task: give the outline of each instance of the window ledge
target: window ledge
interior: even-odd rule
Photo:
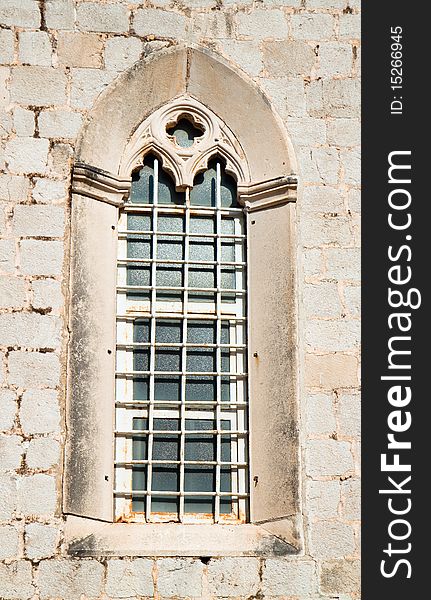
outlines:
[[[230,525],[196,524],[167,524],[109,523],[69,515],[66,520],[65,539],[68,554],[77,557],[110,556],[124,557],[129,556],[151,557],[160,556],[280,556],[299,553],[300,549],[297,520],[294,516],[279,521],[258,525],[252,524]]]

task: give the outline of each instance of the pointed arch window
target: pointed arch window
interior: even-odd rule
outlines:
[[[224,162],[217,157],[209,161],[207,168],[195,176],[193,186],[179,193],[155,154],[146,154],[142,167],[133,172],[130,196],[120,214],[118,256],[115,466],[115,511],[117,520],[197,522],[245,522],[248,514],[248,451],[246,303],[246,241],[244,211],[237,201],[236,181],[226,172]]]

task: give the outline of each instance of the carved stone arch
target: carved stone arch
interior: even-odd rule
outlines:
[[[89,113],[78,139],[72,189],[70,304],[69,319],[70,334],[67,379],[67,431],[63,511],[70,515],[65,536],[73,554],[160,555],[251,555],[284,554],[300,550],[301,526],[299,499],[299,455],[297,405],[295,217],[296,163],[291,144],[284,127],[265,96],[248,77],[206,49],[176,47],[156,53],[137,63],[108,86]],[[136,525],[113,524],[113,433],[115,362],[115,302],[118,211],[130,191],[131,166],[139,163],[142,147],[133,144],[147,118],[171,105],[180,110],[183,102],[202,106],[219,120],[227,138],[207,147],[195,161],[189,175],[200,168],[218,151],[227,162],[229,171],[237,178],[239,198],[248,214],[249,356],[251,423],[251,523],[239,527],[209,527],[210,546],[202,547],[202,527],[144,525],[146,534]],[[160,158],[169,164],[178,187],[191,184],[172,152]],[[162,152],[154,139],[147,148]],[[90,550],[82,538],[84,531],[91,541]],[[100,530],[93,523],[104,521]]]

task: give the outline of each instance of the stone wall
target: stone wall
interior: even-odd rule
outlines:
[[[359,0],[183,0],[157,0],[140,3],[126,0],[75,1],[71,0],[0,0],[0,529],[0,598],[7,600],[180,598],[359,599],[359,347],[360,253],[359,249],[360,33]],[[284,121],[297,153],[300,181],[298,204],[298,279],[301,430],[304,534],[304,553],[286,558],[148,559],[70,559],[65,552],[60,500],[64,422],[64,349],[67,337],[64,300],[67,289],[70,175],[75,141],[85,115],[106,86],[141,57],[178,42],[200,44],[218,52],[254,79],[263,89]]]

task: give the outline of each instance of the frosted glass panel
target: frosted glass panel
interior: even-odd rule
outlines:
[[[195,178],[193,187],[190,192],[190,201],[192,205],[209,206],[216,206],[216,171],[214,166],[210,166],[205,172],[198,174]]]
[[[197,348],[188,349],[187,354],[187,370],[193,372],[211,372],[216,370],[216,355],[215,350],[211,349]]]
[[[224,169],[222,169],[221,174],[221,187],[220,191],[221,195],[221,205],[224,207],[237,207],[237,194],[236,183],[234,179],[229,175],[224,172]]]
[[[168,204],[183,205],[185,201],[185,196],[184,192],[176,192],[175,185],[171,178],[159,166],[159,174],[158,197],[158,204]]]
[[[128,201],[132,203],[139,203],[146,204],[154,202],[154,187],[155,183],[153,166],[154,162],[154,157],[148,157],[145,159],[144,166],[139,170],[133,172],[132,177],[131,189]]]
[[[180,401],[180,377],[174,377],[170,376],[166,377],[160,376],[155,377],[155,384],[154,395],[155,401],[160,402]]]
[[[186,380],[186,401],[216,401],[216,378],[211,376],[205,376],[201,377],[197,376],[188,376]]]
[[[216,343],[216,326],[214,321],[189,321],[188,323],[187,336],[187,340],[189,343],[204,344]]]
[[[151,258],[151,246],[149,238],[141,237],[134,237],[129,240],[127,244],[127,252],[128,258]]]
[[[174,136],[178,145],[183,148],[187,148],[192,146],[194,142],[195,138],[203,136],[203,132],[195,127],[189,120],[184,118],[179,120],[175,126],[166,130],[169,134]]]
[[[215,261],[216,255],[215,247],[215,243],[212,239],[206,238],[194,238],[190,241],[189,252],[189,259],[191,262],[195,260],[202,261]]]
[[[215,233],[215,221],[213,218],[201,217],[196,217],[192,216],[190,220],[190,233]]]
[[[147,215],[128,214],[127,219],[127,228],[130,230],[143,231],[147,231],[151,230],[151,217]]]
[[[162,347],[164,348],[157,348],[155,354],[155,367],[156,371],[180,371],[181,353],[179,349],[174,349],[168,348]]]
[[[158,215],[158,232],[183,232],[184,221],[183,217],[167,215]],[[182,238],[173,237],[172,239],[176,241],[180,240]]]
[[[171,239],[163,238],[158,240],[157,249],[157,259],[178,260],[183,260],[183,244],[182,240],[178,241],[174,241]]]
[[[182,321],[174,321],[158,320],[156,327],[156,343],[180,343],[182,335]]]

